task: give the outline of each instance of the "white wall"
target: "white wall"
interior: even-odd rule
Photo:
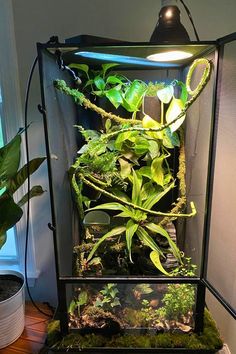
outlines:
[[[89,34],[133,41],[144,41],[148,40],[156,23],[161,1],[153,0],[118,0],[49,0],[12,0],[14,15],[15,29],[18,59],[20,79],[21,94],[23,99],[28,74],[30,66],[36,54],[35,42],[45,42],[53,35],[58,35],[61,42],[66,38],[80,34]],[[36,249],[37,263],[41,273],[33,293],[37,299],[50,301],[55,303],[56,294],[53,255],[52,236],[47,227],[47,223],[50,219],[49,199],[47,195],[36,202],[33,211],[34,221],[34,230]],[[215,39],[236,31],[235,17],[236,9],[236,0],[226,0],[222,1],[212,0],[185,0],[190,9],[201,40],[208,40]],[[44,153],[43,140],[43,132],[41,120],[41,116],[35,108],[40,101],[38,79],[36,74],[31,93],[30,118],[34,123],[30,129],[32,154]],[[225,339],[231,348],[231,353],[236,353],[236,344],[232,331],[228,331],[227,323],[235,323],[220,305],[216,306],[216,302],[209,295],[209,302],[212,312],[219,321],[218,324]],[[40,183],[46,185],[46,169],[36,176]],[[187,18],[183,15],[183,21],[194,41],[193,32]],[[220,321],[223,316],[225,321]],[[235,281],[231,288],[235,287]]]

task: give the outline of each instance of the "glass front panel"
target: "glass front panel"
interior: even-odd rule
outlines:
[[[68,72],[59,70],[54,57],[46,51],[43,54],[43,82],[47,113],[50,152],[52,157],[52,179],[57,234],[57,245],[60,275],[73,275],[77,276],[122,274],[129,275],[171,275],[190,256],[192,265],[196,265],[194,274],[199,271],[202,244],[205,209],[206,187],[210,134],[214,70],[207,85],[196,100],[187,111],[187,115],[173,125],[173,130],[170,124],[189,100],[195,95],[186,85],[186,78],[191,62],[178,62],[177,67],[169,66],[144,70],[142,66],[132,68],[132,63],[128,68],[121,70],[119,65],[108,63],[93,66],[91,60],[83,63],[74,55],[65,56],[65,47],[63,55],[82,82],[77,87],[80,95],[75,98],[73,89],[74,85]],[[194,92],[203,75],[204,65],[197,65],[193,71],[191,79],[191,87]],[[54,80],[66,80],[66,86],[56,86]],[[214,52],[209,58],[214,62]],[[185,160],[187,178],[185,183]],[[182,127],[186,130],[183,136]]]
[[[196,291],[196,285],[188,284],[158,284],[138,283],[134,284],[124,283],[112,283],[100,284],[92,283],[94,284],[67,285],[67,294],[68,316],[69,326],[70,330],[79,330],[81,334],[102,334],[107,335],[124,334],[133,334],[137,335],[162,333],[167,331],[188,333],[192,331],[194,327],[195,297]]]

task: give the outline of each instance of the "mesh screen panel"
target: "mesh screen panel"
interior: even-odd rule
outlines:
[[[236,269],[235,244],[236,234],[235,221],[236,199],[236,189],[234,183],[236,179],[236,141],[235,137],[236,119],[236,101],[235,97],[236,87],[236,42],[234,41],[225,45],[222,66],[222,71],[219,76],[217,112],[218,120],[218,125],[216,155],[213,190],[211,224],[207,279],[218,291],[233,308],[236,308]]]

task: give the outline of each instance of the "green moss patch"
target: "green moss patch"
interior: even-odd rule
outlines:
[[[52,321],[48,327],[48,345],[57,349],[76,348],[108,347],[117,348],[179,348],[207,350],[218,350],[222,348],[223,344],[215,323],[208,310],[205,310],[204,319],[204,329],[201,335],[194,333],[187,334],[183,333],[163,333],[155,335],[148,334],[146,335],[134,335],[128,334],[122,335],[120,334],[109,337],[93,334],[81,335],[76,333],[72,333],[62,338],[60,334],[59,325],[59,321]]]

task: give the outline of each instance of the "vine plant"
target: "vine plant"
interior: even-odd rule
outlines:
[[[100,238],[95,244],[86,261],[90,261],[102,242],[115,236],[125,235],[127,248],[131,263],[133,258],[131,253],[133,236],[136,235],[141,244],[150,248],[150,259],[157,269],[164,274],[168,274],[162,265],[162,261],[165,257],[165,253],[172,253],[181,265],[181,253],[165,229],[165,225],[179,217],[190,217],[196,214],[194,203],[190,202],[191,211],[186,214],[184,210],[186,205],[184,135],[182,126],[188,109],[200,94],[210,78],[211,64],[207,59],[197,59],[192,64],[187,75],[186,83],[175,80],[169,85],[160,85],[156,93],[161,103],[161,115],[159,123],[145,113],[141,120],[136,119],[136,113],[140,108],[141,103],[148,91],[148,85],[138,80],[126,82],[123,76],[116,74],[108,75],[109,69],[114,68],[115,64],[103,65],[101,73],[95,71],[93,79],[89,75],[89,68],[84,64],[72,64],[71,67],[81,70],[87,75],[87,81],[83,87],[91,87],[92,94],[108,98],[115,108],[122,106],[132,113],[131,119],[121,117],[114,113],[107,112],[93,103],[80,90],[69,88],[63,80],[57,80],[53,83],[57,89],[73,98],[76,103],[97,112],[105,121],[105,131],[84,130],[82,126],[77,127],[85,139],[85,143],[79,152],[79,156],[70,169],[71,182],[76,196],[77,203],[81,219],[84,215],[84,204],[90,210],[101,209],[119,212],[116,216],[121,218],[121,223]],[[179,198],[168,213],[158,210],[158,204],[163,197],[177,185],[173,172],[169,165],[169,159],[174,148],[179,148],[179,170],[177,174],[179,189]],[[111,202],[99,204],[90,209],[91,200],[83,195],[83,188],[84,184],[95,190],[101,195],[109,198]],[[191,78],[194,70],[199,64],[203,64],[205,68],[201,79],[197,87],[192,91],[191,86]],[[164,237],[169,245],[168,250],[162,248],[158,243],[158,237]],[[179,87],[181,91],[180,98],[175,97],[175,86]]]

